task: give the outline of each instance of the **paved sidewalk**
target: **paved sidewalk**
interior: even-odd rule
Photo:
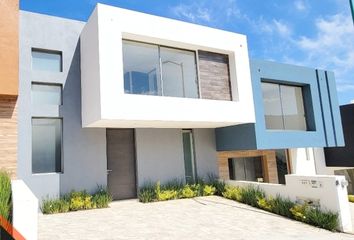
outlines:
[[[143,204],[133,200],[113,202],[110,208],[106,209],[84,211],[62,214],[39,216],[39,239],[88,239],[155,239],[159,240],[170,239],[201,239],[205,240],[230,239],[241,239],[264,240],[268,239],[277,240],[296,239],[317,240],[339,240],[354,239],[354,235],[339,233],[333,233],[291,220],[229,200],[220,197],[212,196],[181,200]]]

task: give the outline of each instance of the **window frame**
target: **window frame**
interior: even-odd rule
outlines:
[[[306,132],[311,131],[309,124],[308,114],[306,104],[306,100],[304,94],[304,89],[306,85],[287,83],[282,81],[278,81],[269,79],[263,79],[262,77],[261,82],[261,91],[263,107],[264,121],[264,123],[266,131],[297,131]],[[299,129],[286,129],[284,110],[284,106],[281,89],[281,86],[292,87],[297,87],[301,89],[302,104],[303,106],[302,107],[304,112],[305,124],[306,128],[305,130]],[[282,128],[273,129],[271,128],[267,128],[264,98],[262,90],[262,84],[272,84],[277,86],[279,93],[279,98],[281,110]]]
[[[147,42],[123,38],[122,41],[122,47],[123,49],[123,44],[124,42],[128,42],[144,44],[155,46],[157,46],[158,52],[158,64],[159,70],[158,74],[157,79],[160,83],[160,89],[157,89],[158,94],[157,95],[145,95],[147,96],[156,96],[171,97],[175,97],[173,96],[164,95],[164,90],[163,88],[164,84],[162,74],[163,76],[163,71],[162,67],[163,67],[161,55],[161,48],[164,48],[177,50],[189,52],[193,53],[194,60],[195,66],[195,71],[196,81],[197,97],[191,99],[197,99],[201,98],[200,80],[199,73],[198,59],[197,58],[198,51],[194,49],[188,49],[175,47],[161,44]],[[184,96],[181,98],[191,98],[185,96],[185,89],[183,89]],[[123,60],[123,69],[124,67],[124,58]],[[124,93],[127,94],[135,94],[133,93]],[[139,95],[144,95],[146,94],[136,94]],[[183,81],[183,86],[185,86],[185,84]],[[124,76],[124,71],[123,74]],[[124,85],[124,80],[123,83]]]
[[[63,52],[58,50],[46,49],[32,47],[31,50],[31,70],[34,71],[44,72],[57,73],[62,73],[63,71]],[[60,57],[60,62],[59,71],[54,71],[42,70],[34,69],[33,66],[33,52],[43,53],[48,54],[59,55]]]
[[[31,117],[31,174],[34,175],[39,175],[58,174],[64,174],[64,160],[63,162],[64,156],[63,157],[64,151],[64,122],[62,117],[39,117],[35,116],[37,117]],[[60,120],[61,125],[60,134],[61,138],[60,143],[61,147],[60,152],[60,171],[49,172],[37,173],[33,172],[33,120],[35,119],[51,119],[51,120],[55,119]]]

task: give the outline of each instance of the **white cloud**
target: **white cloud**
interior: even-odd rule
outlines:
[[[242,15],[240,11],[237,7],[236,0],[226,0],[221,2],[217,0],[202,0],[198,1],[190,2],[190,4],[181,4],[171,7],[172,14],[178,18],[192,22],[202,24],[212,25],[213,26],[218,25],[222,25],[226,22],[233,18],[242,18]]]
[[[354,99],[349,102],[352,104],[354,104]]]
[[[275,27],[276,31],[280,36],[287,37],[290,35],[291,35],[291,30],[289,26],[285,23],[277,20],[273,20],[273,23]]]
[[[178,17],[181,18],[188,20],[192,22],[199,22],[201,21],[206,22],[210,22],[211,20],[209,9],[196,5],[195,4],[191,5],[180,4],[172,8],[173,14]]]
[[[295,1],[294,4],[295,8],[299,11],[303,11],[307,10],[307,7],[305,3],[303,2],[305,1],[299,0]]]
[[[279,35],[282,37],[289,37],[292,33],[291,27],[286,23],[283,21],[274,19],[270,21],[266,21],[261,16],[260,19],[258,21],[250,23],[255,30],[260,30],[261,32],[270,34],[274,34],[274,33]]]
[[[326,18],[318,18],[315,23],[316,31],[315,37],[306,37],[304,36],[300,37],[296,44],[300,50],[307,54],[303,62],[307,65],[334,70],[336,74],[338,89],[338,91],[354,91],[354,74],[353,76],[354,68],[354,30],[352,20],[350,16],[342,14],[337,14]]]

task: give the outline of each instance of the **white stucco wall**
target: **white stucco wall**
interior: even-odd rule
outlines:
[[[181,129],[135,129],[136,153],[136,166],[138,185],[139,187],[150,181],[154,182],[159,181],[162,183],[176,178],[181,179],[185,179],[182,133]]]
[[[21,180],[14,180],[11,182],[12,188],[13,215],[13,225],[18,232],[26,239],[31,240],[36,240],[38,237],[38,216],[39,204],[38,200],[31,191],[25,183]]]
[[[137,185],[141,186],[150,181],[153,182],[160,181],[163,183],[175,179],[185,180],[184,156],[183,149],[182,129],[135,129],[136,153],[136,167],[138,181]],[[209,173],[218,174],[214,130],[212,129],[193,129],[193,133],[195,148],[195,159],[197,174],[198,177],[207,177]]]
[[[316,169],[313,148],[297,148],[293,149],[289,149],[289,152],[291,164],[291,171],[293,174],[304,175],[316,175]]]
[[[195,128],[199,127],[211,128],[253,122],[255,120],[247,43],[246,36],[170,19],[150,15],[109,6],[98,4],[94,12],[84,28],[81,37],[81,42],[82,62],[81,60],[83,101],[84,109],[82,113],[82,122],[84,127],[124,127],[143,128],[147,127],[164,128]],[[202,50],[228,54],[230,61],[230,75],[233,101],[221,101],[170,97],[124,94],[122,43],[122,38],[186,49],[195,51]],[[91,59],[97,59],[97,52],[99,63]],[[93,111],[88,111],[90,105]],[[95,86],[99,82],[99,87]]]

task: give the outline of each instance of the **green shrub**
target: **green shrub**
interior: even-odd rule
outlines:
[[[258,207],[258,202],[257,204],[258,199],[266,197],[263,191],[258,188],[251,187],[247,187],[245,188],[241,188],[240,194],[241,196],[240,201],[253,207]]]
[[[225,182],[218,179],[216,175],[212,174],[208,174],[208,178],[206,182],[207,185],[210,185],[214,187],[215,189],[215,194],[219,196],[223,196],[223,194],[225,190],[225,186],[226,186]]]
[[[159,201],[163,201],[175,199],[177,198],[177,191],[173,190],[163,190],[158,194],[157,195],[157,200]]]
[[[159,180],[156,185],[155,194],[156,192],[156,197],[158,201],[164,201],[174,199],[176,199],[178,194],[176,190],[161,190],[161,186]]]
[[[42,204],[41,209],[44,215],[45,214],[51,214],[68,212],[70,208],[70,202],[66,199],[47,199],[42,202]]]
[[[338,214],[333,213],[328,211],[321,211],[320,209],[316,208],[309,208],[306,212],[307,222],[312,225],[322,228],[332,231],[335,231],[338,226]]]
[[[349,201],[354,203],[354,195],[348,195],[348,199]]]
[[[150,183],[148,183],[139,189],[138,195],[139,201],[144,203],[151,202],[155,201],[156,199],[156,194],[155,187]]]
[[[264,198],[266,197],[262,197],[257,199],[257,203],[260,208],[265,210],[271,212],[273,211],[272,207],[273,207],[272,203],[273,199],[269,198],[271,199]]]
[[[201,195],[206,196],[210,196],[215,194],[216,190],[216,188],[211,185],[204,185],[203,188],[203,194]]]
[[[194,192],[196,197],[197,196],[202,196],[203,194],[203,185],[202,185],[198,183],[199,184],[193,184],[192,183],[191,188]]]
[[[185,185],[181,191],[180,197],[183,198],[192,198],[197,196],[197,191],[199,191],[195,189],[191,189],[193,188],[187,184],[188,185]]]
[[[73,191],[69,194],[70,204],[70,210],[73,211],[81,210],[86,209],[92,209],[93,207],[92,200],[91,202],[92,196],[85,191]]]
[[[290,211],[292,214],[294,219],[299,220],[297,221],[307,222],[307,218],[306,213],[308,210],[309,206],[305,204],[295,204],[290,210]]]
[[[290,209],[293,208],[295,204],[290,200],[288,199],[284,199],[277,195],[278,196],[274,199],[271,199],[270,203],[271,205],[272,212],[276,214],[290,218],[293,218],[293,215]]]
[[[179,191],[182,189],[183,189],[184,185],[185,185],[183,180],[179,179],[174,179],[170,181],[169,181],[166,183],[162,185],[161,186],[161,190],[173,190],[178,192]]]
[[[11,222],[12,208],[12,202],[11,198],[12,194],[11,189],[11,182],[10,177],[8,173],[3,171],[0,171],[0,216],[1,216],[5,219]]]
[[[99,187],[97,191],[92,197],[92,207],[95,208],[105,208],[109,207],[109,203],[113,202],[112,201],[112,197],[107,190],[107,189],[100,187]]]
[[[229,199],[241,202],[242,201],[241,188],[233,186],[227,185],[226,185],[222,194],[222,196],[228,199]]]

